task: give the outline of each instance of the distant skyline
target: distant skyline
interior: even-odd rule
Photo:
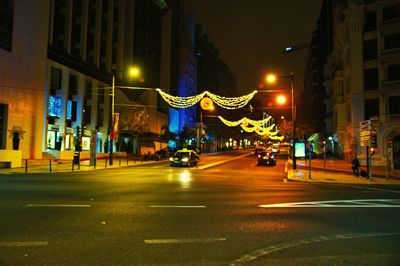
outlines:
[[[219,50],[220,58],[229,65],[237,78],[238,93],[246,93],[258,88],[258,84],[263,81],[263,77],[266,72],[273,71],[284,74],[295,73],[295,87],[297,92],[303,88],[303,77],[309,48],[300,50],[288,55],[284,55],[280,52],[288,45],[310,43],[312,33],[316,26],[323,0],[306,0],[302,1],[292,0],[279,1],[261,0],[183,0],[185,12],[192,14],[195,18],[196,23],[202,25],[203,32],[209,34],[209,40],[214,43],[215,48]]]

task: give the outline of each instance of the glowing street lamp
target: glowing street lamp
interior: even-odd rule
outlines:
[[[129,68],[128,72],[129,76],[133,78],[136,78],[140,77],[140,69],[137,67],[135,66],[133,66]]]
[[[287,99],[286,100],[286,96],[282,95],[278,95],[276,99],[276,101],[279,105],[283,105],[285,104]]]

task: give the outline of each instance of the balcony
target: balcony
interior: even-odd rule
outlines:
[[[383,81],[382,84],[382,88],[383,90],[398,89],[400,88],[400,80],[396,80],[398,81]]]

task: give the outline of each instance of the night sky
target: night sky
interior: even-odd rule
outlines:
[[[196,23],[201,24],[204,32],[209,34],[209,39],[219,51],[221,59],[229,65],[237,78],[238,90],[239,94],[250,92],[258,87],[259,83],[263,81],[264,72],[271,71],[287,74],[293,72],[295,76],[296,91],[303,87],[303,77],[308,53],[308,49],[302,49],[293,54],[285,55],[281,53],[282,49],[291,44],[302,44],[310,42],[312,32],[316,27],[317,21],[320,11],[322,0],[283,0],[279,1],[271,0],[184,0],[184,9],[195,17]]]

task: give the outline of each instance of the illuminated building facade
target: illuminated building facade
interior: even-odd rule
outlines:
[[[372,129],[377,132],[377,149],[372,158],[372,166],[384,167],[388,165],[391,169],[400,169],[400,0],[387,0],[379,1],[368,0],[364,1],[333,1],[334,5],[330,6],[330,13],[332,17],[332,49],[329,55],[327,64],[330,75],[330,85],[332,89],[332,120],[334,139],[338,145],[336,152],[349,161],[354,154],[358,154],[365,165],[366,148],[360,145],[360,121],[370,120]]]

